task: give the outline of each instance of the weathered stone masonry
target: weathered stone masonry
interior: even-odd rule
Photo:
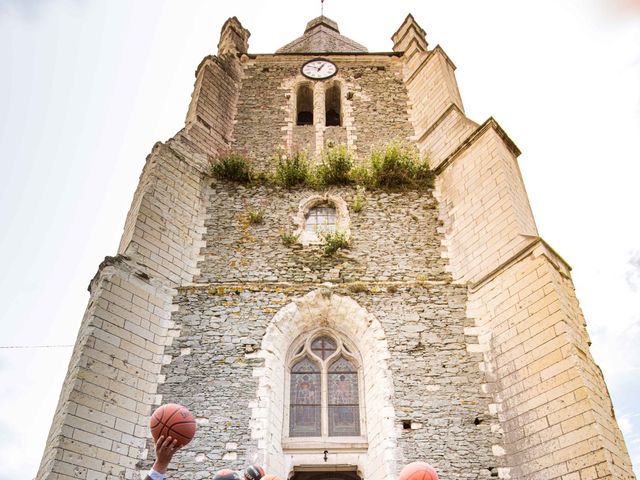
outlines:
[[[347,254],[327,258],[318,247],[294,248],[283,246],[278,233],[289,226],[300,200],[317,192],[305,190],[290,191],[266,187],[246,187],[215,181],[211,185],[204,256],[196,282],[203,285],[183,288],[173,319],[181,334],[166,351],[174,359],[162,370],[167,382],[159,388],[164,400],[190,404],[205,420],[187,458],[171,475],[187,478],[197,472],[212,472],[224,465],[241,466],[259,451],[246,419],[247,410],[255,398],[257,379],[251,376],[258,360],[254,355],[275,313],[296,298],[323,287],[328,280],[337,286],[332,293],[352,297],[380,321],[389,345],[389,368],[393,377],[395,422],[398,432],[398,463],[428,457],[443,471],[462,479],[489,475],[498,465],[490,450],[498,440],[490,431],[488,395],[482,391],[483,379],[477,368],[480,354],[470,354],[465,346],[476,339],[465,336],[464,328],[472,325],[465,317],[466,288],[452,284],[441,255],[436,205],[431,194],[418,192],[392,193],[368,192],[364,211],[350,215],[353,244]],[[248,209],[264,209],[264,223],[250,226],[246,217]],[[356,192],[352,187],[331,190],[350,204]],[[402,429],[403,422],[409,422],[409,428]]]
[[[271,158],[278,147],[305,148],[312,154],[316,153],[315,142],[316,130],[313,126],[301,127],[295,125],[295,107],[296,85],[307,80],[300,74],[300,65],[308,58],[301,55],[262,55],[254,57],[247,57],[243,66],[242,85],[238,99],[238,114],[233,137],[233,148],[248,154],[259,169],[271,169]],[[402,62],[394,55],[349,55],[337,55],[334,60],[340,72],[332,80],[341,86],[345,118],[343,127],[324,127],[324,144],[342,137],[336,130],[343,130],[346,137],[342,142],[351,145],[359,158],[367,159],[372,146],[380,146],[394,139],[407,140],[413,135],[413,129],[409,121],[406,107],[409,100],[402,79]]]

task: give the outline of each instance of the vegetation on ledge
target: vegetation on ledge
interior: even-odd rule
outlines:
[[[434,175],[429,167],[428,160],[421,158],[416,146],[404,142],[394,141],[372,150],[368,163],[356,165],[353,152],[349,147],[343,144],[327,146],[320,155],[320,162],[316,167],[311,164],[305,151],[300,150],[290,154],[280,150],[273,155],[275,170],[271,172],[259,172],[254,170],[246,156],[237,152],[225,152],[217,156],[211,163],[211,175],[219,179],[242,183],[260,183],[273,184],[289,189],[304,187],[322,189],[331,186],[353,185],[372,190],[378,189],[397,190],[416,189],[420,190],[433,188]],[[359,210],[363,207],[362,198],[357,201],[361,203]]]

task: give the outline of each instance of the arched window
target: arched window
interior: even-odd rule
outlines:
[[[323,231],[332,233],[336,231],[336,210],[334,206],[327,204],[321,204],[310,208],[306,216],[305,229],[308,232],[312,232],[316,233]]]
[[[313,125],[313,90],[310,84],[303,84],[298,87],[296,99],[297,125]]]
[[[305,339],[290,363],[289,406],[289,437],[352,437],[361,435],[360,406],[360,374],[357,360],[339,337],[327,332],[321,332]]]
[[[298,236],[298,241],[302,246],[316,245],[320,245],[324,243],[322,232],[332,233],[339,232],[350,238],[350,224],[348,207],[345,201],[337,195],[326,193],[322,195],[316,194],[303,199],[300,201],[297,212],[293,218],[295,225],[294,235]]]
[[[341,126],[341,90],[339,84],[335,83],[325,91],[325,110],[326,126]]]

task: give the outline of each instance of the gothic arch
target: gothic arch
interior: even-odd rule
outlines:
[[[273,318],[267,329],[257,356],[265,360],[263,366],[255,368],[254,374],[259,380],[256,402],[252,405],[251,420],[252,438],[257,441],[257,451],[249,461],[255,461],[265,466],[267,470],[285,479],[289,477],[294,467],[304,465],[327,465],[322,456],[322,449],[311,444],[299,445],[289,442],[284,431],[285,421],[284,409],[287,356],[294,341],[307,332],[315,331],[321,327],[338,332],[350,341],[361,354],[364,389],[366,436],[364,444],[352,446],[337,444],[327,447],[332,453],[329,461],[338,464],[347,464],[356,466],[362,477],[372,480],[390,480],[394,478],[397,444],[392,400],[393,388],[391,373],[387,365],[389,354],[384,331],[379,321],[351,298],[334,294],[328,289],[318,289],[298,298],[281,309]]]

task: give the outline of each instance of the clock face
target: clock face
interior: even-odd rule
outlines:
[[[321,59],[315,59],[307,62],[302,66],[301,70],[304,75],[309,78],[314,79],[325,79],[329,78],[333,76],[337,73],[337,68],[335,64],[327,60]]]

